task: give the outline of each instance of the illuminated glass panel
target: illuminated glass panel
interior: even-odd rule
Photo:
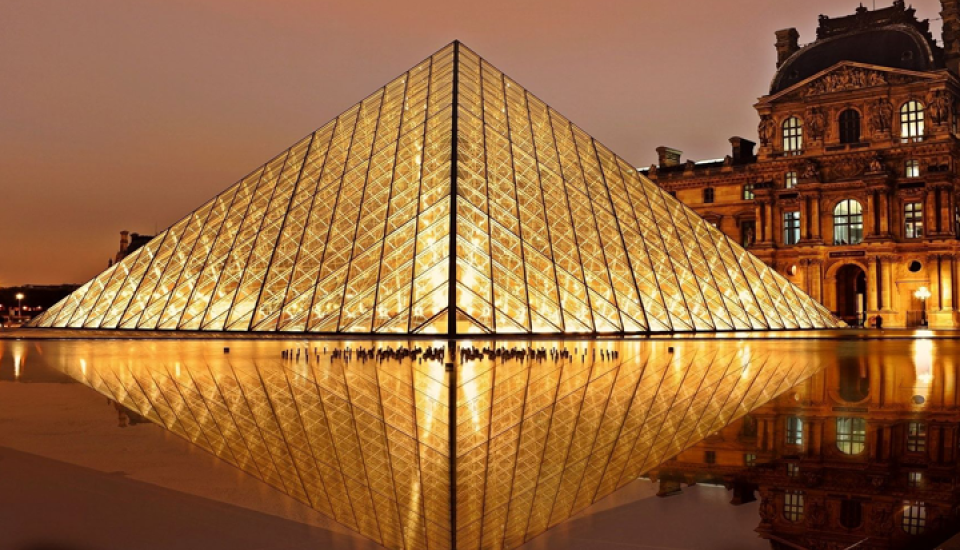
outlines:
[[[452,43],[293,145],[40,316],[34,326],[215,331],[279,331],[346,334],[395,333],[531,334],[632,333],[833,327],[839,324],[826,310],[549,106],[464,46]],[[789,235],[799,237],[799,222]]]

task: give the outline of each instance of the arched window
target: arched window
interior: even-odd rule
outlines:
[[[900,112],[901,131],[900,133],[902,141],[918,141],[922,140],[924,133],[924,108],[923,104],[915,100],[911,100],[901,105]]]
[[[836,420],[836,443],[838,448],[842,453],[850,455],[859,454],[864,450],[866,438],[866,421],[862,418],[842,418],[838,417]]]
[[[847,109],[840,114],[839,119],[839,134],[841,143],[846,144],[859,143],[861,134],[861,120],[860,113],[853,109]]]
[[[845,499],[841,501],[840,514],[840,522],[846,529],[854,529],[859,527],[862,523],[862,507],[861,502],[850,499]]]
[[[801,522],[804,518],[804,495],[802,491],[786,491],[784,494],[784,500],[783,515],[786,520],[796,523]]]
[[[834,245],[860,244],[863,238],[863,215],[861,203],[853,199],[847,199],[839,202],[834,209]]]
[[[803,146],[803,136],[802,121],[797,117],[790,117],[782,123],[783,147],[784,152],[795,154],[801,154]]]
[[[714,188],[708,187],[703,190],[703,203],[714,203]]]
[[[917,535],[921,534],[925,531],[926,519],[926,512],[924,502],[912,501],[904,501],[903,514],[901,524],[903,531],[912,535]]]

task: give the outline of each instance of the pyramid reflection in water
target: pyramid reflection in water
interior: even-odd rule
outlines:
[[[59,368],[102,393],[330,517],[389,548],[450,549],[457,549],[513,548],[581,510],[804,379],[819,368],[816,340],[702,340],[687,341],[563,342],[555,345],[578,352],[568,359],[540,361],[496,360],[463,361],[450,372],[438,361],[336,360],[310,347],[300,360],[280,359],[281,342],[231,342],[231,354],[222,354],[218,344],[175,341],[75,341],[60,357]],[[595,349],[619,349],[621,360],[605,360]],[[449,410],[451,380],[456,390],[456,408]],[[450,419],[455,423],[456,441],[450,441]],[[400,343],[353,343],[357,347]]]
[[[454,42],[259,168],[37,318],[35,327],[339,333],[626,333],[834,327],[840,323],[820,305],[650,181],[580,129],[461,44]]]

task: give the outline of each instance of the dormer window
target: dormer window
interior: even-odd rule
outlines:
[[[843,144],[852,144],[860,142],[861,132],[861,120],[860,113],[853,109],[847,109],[840,114],[839,119],[839,130],[840,142]]]
[[[782,124],[783,146],[783,151],[788,154],[798,155],[802,152],[803,144],[803,136],[802,121],[796,116],[787,118]]]
[[[901,129],[900,133],[902,142],[922,141],[925,129],[924,118],[924,108],[923,104],[915,100],[910,100],[903,104],[900,109],[900,115]]]

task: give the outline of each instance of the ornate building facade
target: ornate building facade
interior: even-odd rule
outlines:
[[[844,550],[889,550],[933,548],[960,530],[960,456],[960,403],[956,389],[958,361],[953,353],[936,354],[931,340],[915,341],[911,356],[885,357],[876,353],[852,353],[761,408],[722,429],[665,464],[650,476],[659,481],[662,496],[678,492],[683,484],[702,483],[723,484],[732,489],[733,504],[760,500],[758,533],[776,549]]]
[[[759,116],[759,145],[739,137],[731,138],[733,152],[721,161],[681,162],[681,150],[658,147],[658,164],[641,171],[768,263],[849,323],[888,327],[912,327],[928,321],[931,328],[960,328],[957,303],[960,215],[957,161],[960,156],[956,102],[960,91],[960,8],[958,0],[942,0],[943,47],[932,37],[927,20],[918,20],[914,10],[898,0],[890,7],[872,11],[862,7],[852,15],[836,18],[821,16],[816,41],[801,47],[795,28],[776,32],[778,64],[769,92],[754,105]],[[921,286],[931,294],[927,300],[916,297]]]

